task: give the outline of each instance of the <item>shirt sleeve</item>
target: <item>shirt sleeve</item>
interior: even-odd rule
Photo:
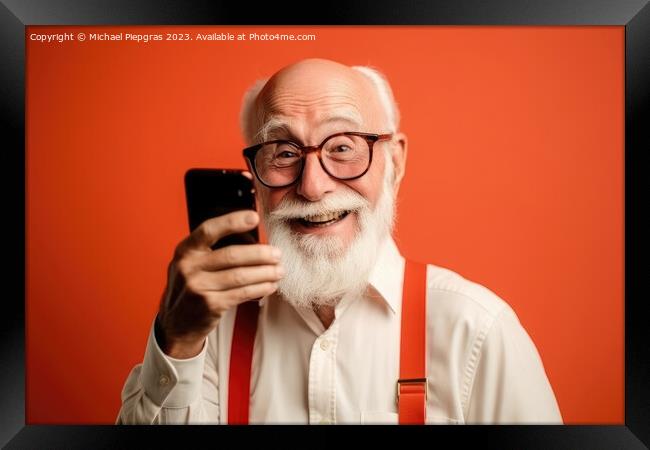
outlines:
[[[116,424],[173,424],[196,423],[219,423],[218,379],[213,352],[208,352],[208,348],[217,348],[210,343],[210,338],[216,339],[216,332],[207,337],[201,352],[197,356],[187,359],[174,359],[165,354],[160,348],[155,337],[155,320],[151,327],[143,362],[135,366],[127,378],[121,394],[122,403]]]
[[[495,319],[485,336],[475,368],[473,384],[467,407],[466,423],[501,424],[562,424],[562,417],[554,394],[544,369],[541,358],[533,342],[510,307],[505,307]]]

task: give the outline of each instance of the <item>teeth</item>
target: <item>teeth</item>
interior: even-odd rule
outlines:
[[[317,223],[321,222],[327,222],[336,219],[340,218],[347,211],[340,211],[340,212],[324,214],[325,215],[314,215],[306,216],[304,220],[311,222]]]

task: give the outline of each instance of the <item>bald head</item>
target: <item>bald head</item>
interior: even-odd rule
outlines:
[[[284,67],[267,80],[260,80],[245,94],[242,112],[242,129],[248,144],[271,139],[276,129],[296,126],[296,116],[300,115],[312,124],[338,121],[347,123],[346,131],[393,132],[397,131],[398,113],[391,90],[383,75],[371,68],[359,66],[350,67],[330,60],[320,59],[306,59]]]
[[[262,96],[270,90],[287,88],[291,87],[297,91],[308,95],[313,88],[320,89],[334,88],[343,85],[360,89],[364,89],[367,84],[367,80],[362,79],[362,75],[347,66],[331,60],[311,58],[299,61],[283,68],[274,74],[268,81],[265,87],[261,92]]]

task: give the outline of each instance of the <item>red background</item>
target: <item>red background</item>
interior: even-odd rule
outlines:
[[[511,304],[538,347],[566,423],[624,423],[623,163],[624,159],[624,28],[618,27],[29,27],[27,31],[27,249],[27,423],[114,423],[120,404],[120,391],[131,368],[142,360],[148,331],[164,286],[166,269],[175,246],[187,232],[182,176],[188,167],[245,167],[240,151],[244,144],[238,129],[239,106],[244,90],[255,80],[305,56],[331,58],[347,64],[370,64],[384,71],[391,82],[403,116],[402,128],[410,138],[407,172],[399,196],[397,242],[405,256],[450,268],[492,289]],[[280,32],[317,34],[314,42],[72,42],[46,44],[29,40],[30,32],[167,32]]]

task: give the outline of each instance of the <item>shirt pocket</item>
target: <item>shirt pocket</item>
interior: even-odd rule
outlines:
[[[360,424],[391,425],[398,425],[398,413],[393,412],[377,411],[362,411],[360,414]]]

